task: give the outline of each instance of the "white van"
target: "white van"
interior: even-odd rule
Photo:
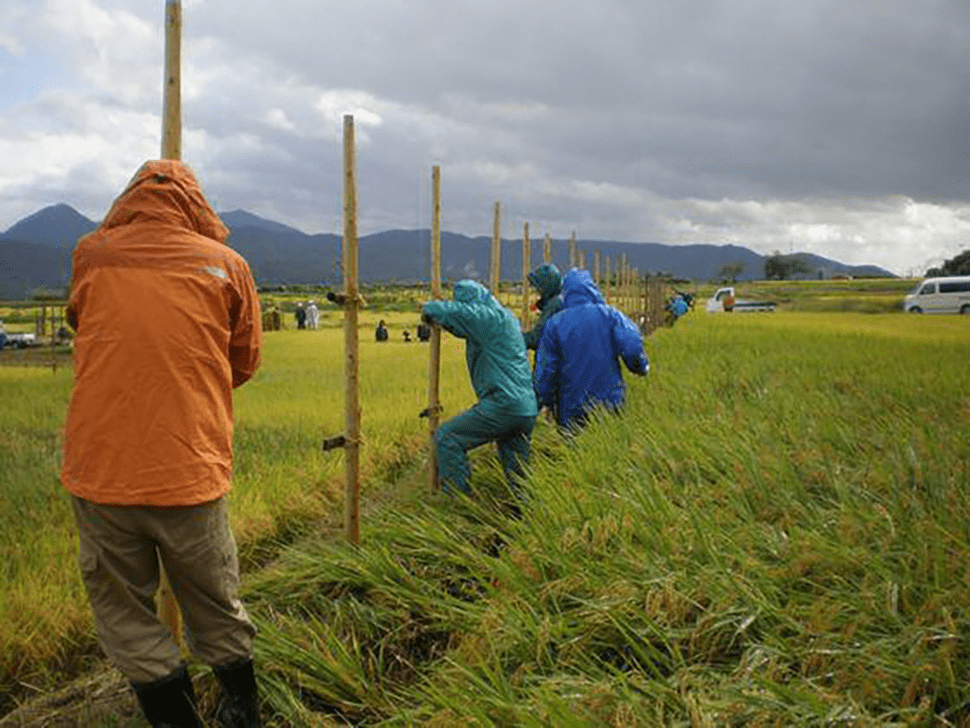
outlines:
[[[909,294],[905,298],[903,307],[905,312],[916,313],[958,313],[970,316],[970,276],[952,276],[950,277],[928,278],[923,281]]]

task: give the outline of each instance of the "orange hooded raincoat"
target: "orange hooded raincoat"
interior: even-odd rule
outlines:
[[[247,262],[224,243],[229,233],[204,196],[191,170],[179,161],[146,161],[110,209],[100,227],[79,241],[73,255],[73,281],[67,316],[75,332],[75,383],[66,421],[62,481],[71,494],[96,503],[111,505],[189,506],[211,501],[229,492],[232,466],[233,409],[232,390],[252,377],[260,361],[261,321],[258,298]]]

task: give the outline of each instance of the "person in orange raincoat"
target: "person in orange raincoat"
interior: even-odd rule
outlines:
[[[255,630],[237,594],[239,578],[236,546],[228,522],[225,500],[232,470],[233,390],[251,378],[259,365],[262,330],[258,298],[248,263],[225,243],[229,232],[210,206],[190,168],[177,160],[146,161],[111,207],[99,228],[79,241],[73,254],[73,279],[67,317],[75,336],[75,381],[66,421],[61,478],[71,496],[79,533],[79,565],[92,606],[99,642],[111,661],[128,678],[151,725],[199,726],[191,680],[170,629],[157,618],[154,599],[163,565],[184,618],[188,645],[198,658],[212,666],[222,686],[218,718],[225,725],[259,725],[251,648]]]

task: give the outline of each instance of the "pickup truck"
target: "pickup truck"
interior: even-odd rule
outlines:
[[[706,304],[706,311],[710,313],[725,312],[724,299],[728,297],[734,298],[733,312],[771,312],[775,311],[776,303],[772,301],[761,301],[735,298],[735,289],[732,287],[725,287],[717,290],[713,296],[709,298]]]

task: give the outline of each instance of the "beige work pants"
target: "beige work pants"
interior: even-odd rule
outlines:
[[[196,657],[211,666],[226,664],[250,657],[255,629],[237,595],[239,576],[236,545],[231,532],[224,499],[189,507],[105,506],[72,497],[79,534],[79,566],[91,602],[100,646],[114,665],[133,683],[150,682],[174,672],[183,661],[169,628],[158,619],[154,597],[160,581],[159,558],[162,562],[183,617],[187,646]]]

